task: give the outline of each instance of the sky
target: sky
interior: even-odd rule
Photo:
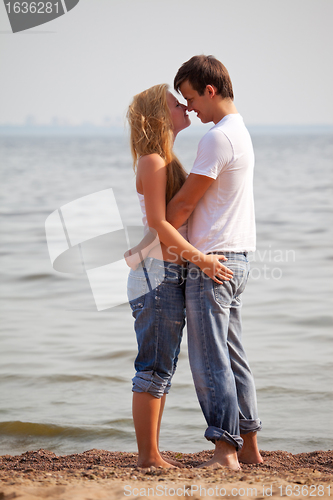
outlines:
[[[180,65],[195,54],[211,54],[221,60],[230,73],[234,88],[236,107],[249,125],[333,125],[333,75],[332,60],[333,32],[332,28],[333,0],[80,0],[76,7],[64,15],[46,24],[18,33],[12,34],[4,3],[0,3],[0,124],[20,124],[25,122],[75,124],[90,122],[94,124],[124,124],[126,111],[133,95],[157,83],[167,83],[172,87],[173,79]],[[191,113],[192,122],[197,122]]]

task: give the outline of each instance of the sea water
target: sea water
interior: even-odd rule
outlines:
[[[54,210],[76,199],[112,187],[124,225],[140,225],[141,221],[127,136],[122,134],[108,137],[1,137],[1,322],[0,347],[0,454],[13,454],[43,448],[62,454],[85,451],[92,448],[126,451],[137,451],[131,412],[131,381],[136,350],[133,320],[128,303],[98,313],[87,276],[58,273],[51,266],[44,229],[45,220]],[[252,133],[256,162],[254,183],[257,227],[257,251],[250,256],[252,270],[243,300],[244,342],[256,381],[259,411],[263,426],[259,439],[260,449],[299,452],[333,448],[332,403],[333,372],[332,351],[332,297],[333,283],[332,214],[332,136],[327,134],[282,132]],[[162,449],[184,452],[194,452],[213,447],[203,436],[206,425],[197,401],[189,369],[185,331],[178,367],[163,418],[160,444]],[[187,132],[177,138],[176,151],[188,172],[195,157],[199,134]]]

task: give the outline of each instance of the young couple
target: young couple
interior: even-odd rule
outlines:
[[[169,467],[175,466],[160,454],[158,444],[162,414],[177,362],[185,319],[185,301],[188,333],[189,360],[198,399],[208,425],[204,436],[215,444],[214,457],[202,466],[240,468],[239,462],[262,463],[255,434],[262,428],[258,417],[254,380],[241,342],[241,295],[246,285],[249,272],[247,253],[255,250],[255,227],[253,193],[254,155],[250,136],[234,104],[232,84],[226,68],[215,57],[202,55],[193,57],[182,65],[174,79],[174,86],[187,102],[187,106],[178,102],[166,85],[157,85],[135,96],[128,112],[131,135],[131,146],[136,174],[136,186],[146,227],[157,231],[161,246],[146,245],[146,258],[137,264],[132,263],[128,283],[128,293],[134,319],[138,345],[138,354],[135,362],[136,374],[133,380],[133,416],[139,452],[138,465],[142,467],[156,466]],[[203,123],[214,122],[213,126],[200,141],[194,166],[188,176],[173,152],[173,144],[178,132],[191,125],[186,111],[195,111]],[[127,253],[127,257],[137,255],[140,248],[136,247]]]

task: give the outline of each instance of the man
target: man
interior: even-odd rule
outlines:
[[[249,272],[247,253],[255,250],[255,226],[253,192],[253,179],[254,157],[250,136],[234,104],[232,84],[226,68],[215,57],[202,55],[193,57],[180,67],[174,81],[175,90],[180,91],[187,102],[188,111],[195,111],[203,123],[214,122],[214,127],[200,140],[196,161],[184,185],[168,205],[167,214],[168,221],[178,228],[189,218],[188,234],[190,243],[204,253],[223,253],[227,258],[226,266],[234,273],[232,279],[219,284],[210,279],[193,264],[189,264],[186,292],[189,356],[190,364],[198,398],[208,425],[204,436],[215,444],[214,458],[202,465],[215,467],[226,466],[237,471],[240,467],[239,461],[247,463],[259,463],[263,461],[258,449],[256,434],[262,427],[258,417],[254,382],[241,341],[241,294],[245,287]]]

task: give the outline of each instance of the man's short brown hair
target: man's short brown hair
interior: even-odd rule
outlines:
[[[213,56],[198,55],[200,56],[194,56],[182,65],[178,71],[174,80],[174,87],[177,92],[179,92],[181,84],[187,80],[192,85],[193,89],[197,91],[199,95],[203,95],[207,85],[213,85],[217,90],[217,94],[221,95],[224,98],[230,98],[232,101],[234,97],[231,80],[228,72],[224,65]]]

